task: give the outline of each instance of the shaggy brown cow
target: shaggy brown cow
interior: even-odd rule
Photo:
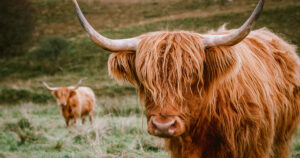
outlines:
[[[138,88],[140,100],[144,100],[148,125],[148,132],[153,135],[165,138],[166,146],[171,153],[171,157],[200,158],[266,158],[271,157],[278,158],[289,157],[289,146],[292,135],[295,131],[299,121],[300,93],[300,61],[297,55],[295,46],[289,44],[273,33],[264,28],[250,32],[251,27],[257,18],[263,7],[264,1],[260,1],[253,13],[243,26],[238,29],[230,30],[220,29],[219,31],[206,34],[182,31],[169,32],[165,31],[145,34],[134,38],[117,40],[112,40],[102,36],[93,29],[84,17],[78,6],[77,1],[73,0],[81,23],[90,36],[92,40],[103,48],[115,53],[111,55],[108,64],[110,74],[118,80],[127,81]]]
[[[67,128],[69,125],[70,120],[72,124],[75,124],[77,119],[81,117],[83,125],[85,122],[85,117],[89,116],[90,121],[91,125],[92,123],[94,112],[95,100],[95,96],[92,90],[88,87],[80,87],[82,80],[80,80],[78,84],[76,86],[62,87],[52,87],[48,86],[46,82],[43,82],[44,86],[48,89],[52,91],[52,94],[56,99],[66,123]]]

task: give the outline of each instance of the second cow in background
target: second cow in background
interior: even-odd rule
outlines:
[[[90,120],[91,125],[92,124],[94,112],[95,101],[95,97],[94,93],[91,88],[87,87],[80,86],[80,85],[82,81],[81,79],[76,86],[62,87],[51,87],[45,82],[43,82],[44,86],[48,89],[52,91],[52,94],[56,99],[66,123],[67,128],[70,124],[75,124],[77,118],[81,118],[82,120],[82,124],[86,123],[85,122],[85,118],[88,116]]]

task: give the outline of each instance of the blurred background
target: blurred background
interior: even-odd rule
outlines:
[[[110,53],[98,47],[91,42],[81,27],[75,13],[73,4],[71,0],[0,0],[0,158],[7,157],[62,157],[66,158],[75,157],[168,157],[167,153],[163,151],[163,145],[161,140],[148,134],[144,117],[139,106],[136,89],[127,84],[119,85],[108,75],[107,62]],[[215,29],[226,23],[229,29],[239,27],[249,16],[259,0],[78,0],[83,12],[93,27],[106,37],[113,38],[126,38],[136,36],[147,32],[165,30],[187,30],[202,33]],[[92,88],[97,95],[97,105],[94,126],[78,124],[66,130],[64,121],[54,99],[46,88],[40,82],[45,81],[51,86],[68,86],[77,83],[80,78],[88,77],[82,84]],[[266,27],[279,35],[292,44],[300,46],[300,0],[266,0],[264,11],[255,26],[256,29]],[[291,147],[294,158],[300,157],[300,131],[295,136]]]

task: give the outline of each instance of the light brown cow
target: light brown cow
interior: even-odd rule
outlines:
[[[153,135],[165,138],[166,146],[171,153],[171,157],[176,158],[280,158],[289,157],[289,144],[298,124],[300,115],[300,60],[296,53],[296,47],[289,44],[273,33],[264,28],[259,30],[251,31],[251,27],[259,15],[265,2],[261,0],[248,20],[239,29],[229,30],[222,29],[216,32],[201,34],[183,31],[169,32],[165,31],[149,33],[129,39],[113,40],[104,37],[95,31],[85,19],[78,6],[77,2],[74,0],[78,16],[83,26],[95,43],[107,50],[114,52],[110,57],[108,64],[110,74],[118,80],[127,81],[138,88],[140,100],[144,100],[148,125],[148,132]]]
[[[81,118],[84,125],[85,121],[85,118],[88,116],[90,120],[91,125],[92,124],[94,112],[95,101],[95,97],[94,93],[91,88],[87,87],[84,87],[80,86],[80,85],[82,81],[81,79],[78,84],[76,86],[62,87],[52,87],[48,86],[46,82],[43,82],[44,86],[48,89],[52,91],[52,94],[56,99],[66,123],[67,128],[69,125],[69,123],[74,124],[76,123],[77,118]]]

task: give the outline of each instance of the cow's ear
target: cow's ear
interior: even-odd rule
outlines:
[[[225,80],[236,75],[239,70],[241,66],[241,60],[239,55],[237,54],[238,52],[234,50],[236,48],[232,47],[213,47],[206,50],[205,53],[204,69],[203,76],[206,88],[207,87],[211,85],[216,85],[211,83],[221,83]]]
[[[125,52],[119,52],[111,54],[108,62],[108,66],[110,75],[119,81],[127,81],[134,86],[136,86],[137,82],[137,77],[135,67],[135,60],[136,56],[135,52],[127,51],[123,51]]]
[[[54,97],[57,98],[58,98],[58,94],[57,90],[55,90],[51,92]]]
[[[72,97],[76,95],[76,91],[75,90],[71,90],[70,92],[70,96],[68,97]]]

